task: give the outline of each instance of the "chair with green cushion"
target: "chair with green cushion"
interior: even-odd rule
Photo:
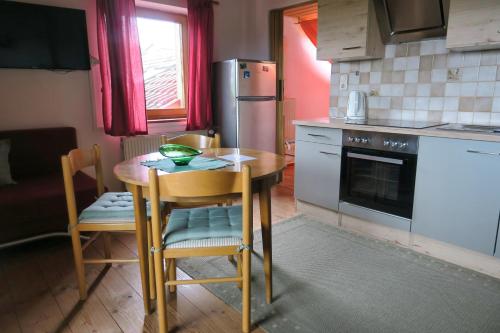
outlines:
[[[87,296],[87,291],[84,268],[84,264],[136,263],[140,261],[136,258],[123,259],[111,258],[111,239],[108,232],[136,232],[134,208],[132,194],[128,192],[105,192],[99,146],[95,144],[92,149],[74,149],[61,158],[69,222],[69,230],[72,239],[73,251],[79,288],[80,299],[85,300]],[[78,217],[73,180],[73,176],[82,169],[91,166],[95,168],[97,187],[97,200],[81,212]],[[92,259],[84,259],[83,252],[102,232],[104,239],[104,247],[105,259],[98,258]],[[80,237],[81,232],[95,232],[88,242],[82,245]],[[143,242],[141,237],[137,237],[138,246],[142,246]],[[148,215],[150,215],[150,206],[148,202]],[[159,207],[163,212],[163,204]],[[151,290],[153,296],[155,291]]]
[[[252,199],[250,166],[244,165],[241,172],[219,171],[197,171],[167,174],[159,176],[154,168],[149,170],[149,191],[151,207],[153,247],[157,296],[157,307],[160,332],[166,333],[168,329],[165,290],[165,284],[171,287],[182,284],[198,284],[232,282],[242,288],[242,332],[250,332],[250,260],[252,245]],[[175,260],[179,258],[199,256],[227,256],[230,255],[238,256],[237,276],[212,278],[197,280],[177,280],[175,273]],[[194,198],[208,200],[242,197],[242,206],[204,207],[185,209],[173,209],[169,217],[164,231],[162,226],[160,201],[178,200]],[[164,261],[166,261],[168,274],[163,275]]]

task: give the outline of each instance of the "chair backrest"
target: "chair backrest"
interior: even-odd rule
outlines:
[[[94,145],[91,149],[81,149],[79,148],[71,150],[67,155],[63,155],[61,159],[66,198],[70,225],[73,225],[77,223],[77,210],[73,179],[74,174],[84,168],[93,166],[95,170],[97,186],[97,196],[101,196],[105,191],[102,168],[100,147],[98,145]]]
[[[212,137],[196,134],[184,134],[175,137],[169,138],[163,136],[162,141],[163,144],[179,144],[183,145],[190,146],[197,149],[216,148],[220,148],[220,135],[216,134]]]
[[[251,241],[253,204],[251,184],[251,171],[249,165],[244,165],[241,172],[221,171],[198,171],[174,173],[158,176],[156,169],[149,169],[149,194],[151,205],[153,228],[153,232],[156,237],[161,237],[161,228],[160,201],[170,201],[181,198],[189,198],[193,197],[198,199],[215,200],[219,200],[223,197],[228,197],[240,193],[242,197],[243,215],[243,239],[246,245]]]

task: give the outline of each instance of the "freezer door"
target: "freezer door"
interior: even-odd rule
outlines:
[[[238,147],[268,151],[275,153],[276,151],[276,100],[263,100],[261,101],[239,101],[238,104],[238,135]]]
[[[274,63],[258,62],[251,62],[239,61],[237,64],[238,75],[237,80],[237,96],[276,96],[276,66]]]

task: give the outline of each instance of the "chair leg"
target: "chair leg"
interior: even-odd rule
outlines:
[[[72,245],[73,249],[73,254],[75,263],[75,267],[79,289],[80,299],[84,301],[87,297],[87,291],[85,277],[85,272],[83,260],[82,245],[81,247],[80,232],[74,227],[71,232]]]
[[[104,242],[104,250],[105,258],[107,259],[111,259],[112,255],[111,254],[111,237],[110,233],[106,232],[103,232],[102,234]],[[113,264],[107,263],[109,264],[106,264],[107,267],[109,267]]]
[[[244,249],[242,255],[242,275],[243,279],[242,296],[242,332],[246,333],[250,333],[251,323],[251,301],[250,297],[251,291],[251,253],[249,249]]]
[[[237,272],[238,276],[242,276],[242,255],[240,254],[238,255],[237,256]],[[242,289],[242,282],[238,282],[237,286],[238,286],[239,289]]]
[[[167,267],[168,271],[168,279],[169,281],[173,281],[176,280],[176,260],[174,259],[170,259],[169,258]],[[169,292],[171,293],[175,293],[176,291],[176,286],[174,285],[170,285],[169,288]]]
[[[155,280],[157,296],[157,311],[159,327],[159,333],[168,333],[167,308],[165,290],[164,271],[163,258],[161,253],[157,252],[153,254],[154,256]]]
[[[154,264],[154,259],[152,254],[151,251],[148,251],[148,262],[149,276],[150,298],[152,300],[156,299],[155,277]],[[152,238],[151,221],[147,221],[147,232],[148,246],[148,250],[152,248],[153,244],[152,242]]]

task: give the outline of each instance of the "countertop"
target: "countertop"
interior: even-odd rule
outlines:
[[[351,124],[346,124],[344,119],[334,118],[316,118],[318,119],[302,120],[297,120],[293,121],[293,125],[298,125],[319,127],[343,129],[389,133],[403,134],[449,138],[460,139],[485,141],[500,142],[500,134],[487,133],[464,131],[440,130],[435,127],[422,129],[403,128],[379,126],[374,126]]]

